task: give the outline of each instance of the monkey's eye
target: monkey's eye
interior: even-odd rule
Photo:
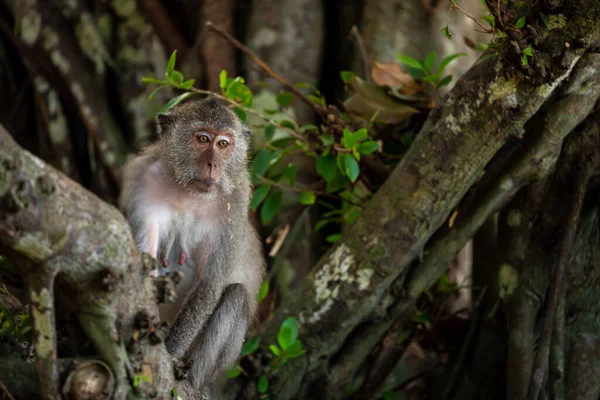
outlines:
[[[217,143],[219,147],[224,148],[228,146],[229,144],[230,143],[226,140],[221,140]]]
[[[198,142],[203,143],[208,143],[209,141],[209,140],[208,136],[204,135],[198,135],[197,138]]]

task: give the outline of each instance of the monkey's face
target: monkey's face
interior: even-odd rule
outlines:
[[[174,176],[177,183],[188,190],[205,193],[223,192],[230,193],[238,175],[247,173],[247,153],[251,134],[234,112],[219,103],[213,97],[200,101],[190,102],[177,106],[164,115],[159,116],[158,123],[159,133],[166,150],[164,163]]]

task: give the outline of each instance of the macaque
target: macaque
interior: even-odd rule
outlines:
[[[156,276],[175,271],[183,272],[183,276],[176,287],[177,300],[173,303],[159,305],[160,319],[169,323],[169,332],[165,340],[167,350],[190,366],[189,381],[196,390],[212,386],[217,378],[236,362],[248,328],[256,314],[258,291],[263,279],[265,264],[261,242],[248,216],[251,191],[248,168],[248,154],[251,132],[232,111],[211,96],[202,100],[190,101],[176,106],[157,118],[158,139],[126,164],[120,206],[128,219],[138,248],[156,258],[158,267],[151,275]]]

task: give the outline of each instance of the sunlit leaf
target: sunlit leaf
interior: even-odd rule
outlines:
[[[423,63],[423,67],[428,71],[430,71],[433,66],[435,62],[436,57],[436,53],[435,50],[432,50],[427,56]]]
[[[423,64],[419,61],[409,56],[400,54],[395,57],[401,62],[409,66],[414,68],[423,70]]]
[[[354,183],[358,177],[360,169],[357,161],[351,154],[347,154],[345,155],[344,164],[345,170],[347,175],[350,179]]]
[[[519,18],[516,23],[515,28],[520,29],[524,27],[526,22],[526,16]]]
[[[362,154],[370,154],[374,152],[379,148],[379,144],[375,141],[371,140],[361,143],[358,147],[358,151]]]
[[[269,287],[270,285],[269,280],[265,280],[267,281],[264,281],[260,288],[259,295],[258,299],[259,303],[262,302],[267,295],[269,291]]]
[[[350,71],[341,71],[340,73],[341,79],[342,79],[344,83],[348,83],[351,79],[355,77],[356,75],[354,72]]]
[[[445,25],[442,29],[441,31],[443,35],[449,39],[451,39],[451,34],[450,34],[448,25]]]
[[[159,112],[159,114],[160,114],[164,113],[177,105],[186,99],[194,95],[196,93],[190,92],[186,92],[182,94],[171,99],[168,103],[163,106]]]
[[[300,194],[299,202],[304,205],[309,205],[314,204],[315,200],[315,194],[311,191],[305,191]]]
[[[174,50],[171,55],[168,61],[167,69],[166,74],[167,79],[171,74],[174,69],[176,60],[176,54],[177,50]]]
[[[458,53],[447,56],[440,63],[439,67],[438,68],[438,74],[441,74],[449,63],[453,61],[455,59],[462,56],[466,56],[468,54],[464,53]]]

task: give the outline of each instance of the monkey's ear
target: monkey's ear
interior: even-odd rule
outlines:
[[[158,136],[167,130],[169,126],[173,125],[175,119],[173,115],[165,114],[159,114],[157,117],[156,122],[156,126]]]

